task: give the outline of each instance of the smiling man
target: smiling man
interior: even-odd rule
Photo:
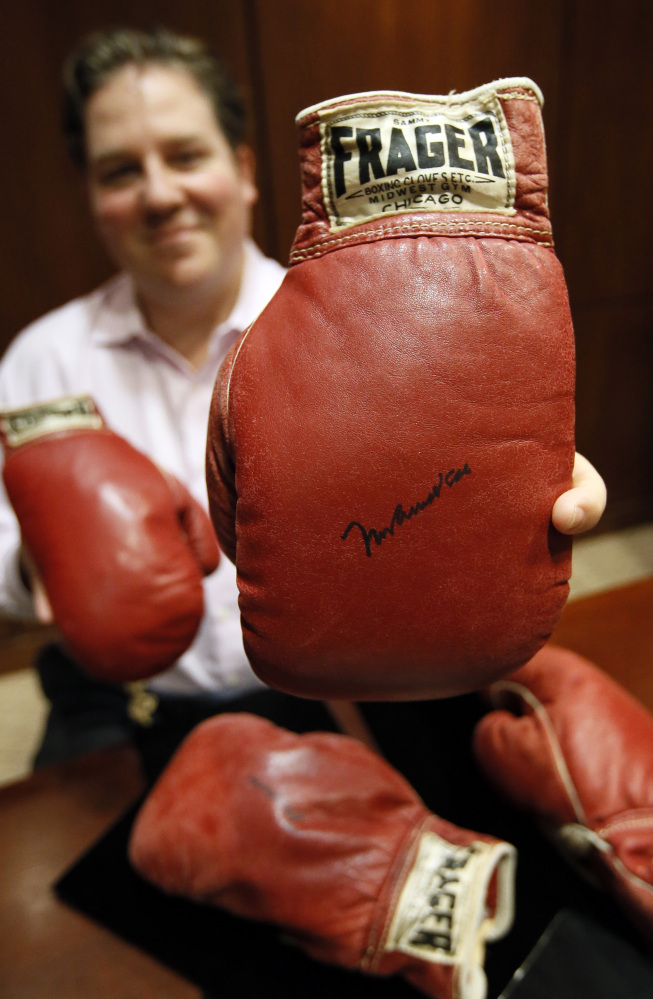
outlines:
[[[262,309],[282,282],[284,267],[263,255],[250,237],[252,207],[257,199],[253,154],[245,142],[246,117],[239,91],[222,65],[203,43],[160,30],[148,34],[127,29],[95,34],[81,44],[65,65],[64,121],[68,146],[86,185],[94,226],[119,273],[98,289],[38,320],[16,337],[0,364],[0,409],[34,408],[62,397],[91,396],[108,427],[181,482],[205,509],[207,504],[204,464],[209,402],[218,367],[231,343]],[[204,580],[204,616],[195,640],[180,658],[135,695],[87,676],[62,642],[46,649],[37,663],[41,682],[53,705],[37,764],[41,765],[133,735],[152,777],[184,733],[202,717],[228,707],[270,714],[289,727],[332,727],[324,707],[266,690],[250,669],[243,649],[234,566],[224,557],[217,570]],[[21,541],[17,519],[3,494],[0,504],[0,604],[7,613],[29,616],[48,606]],[[73,532],[66,549],[91,590],[107,566],[89,558]]]

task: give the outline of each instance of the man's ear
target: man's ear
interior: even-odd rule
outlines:
[[[247,204],[253,205],[257,202],[259,194],[256,182],[256,162],[253,150],[247,144],[241,144],[235,150],[235,155],[243,186],[243,195]]]

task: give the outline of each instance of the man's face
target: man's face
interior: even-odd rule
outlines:
[[[196,290],[229,295],[234,282],[239,283],[243,243],[249,229],[251,207],[257,195],[247,149],[232,150],[217,122],[209,99],[185,70],[151,64],[144,67],[129,65],[115,72],[89,100],[86,109],[86,140],[90,202],[97,229],[115,264],[132,274],[142,300],[174,303],[180,295]]]

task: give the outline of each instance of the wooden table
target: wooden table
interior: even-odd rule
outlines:
[[[552,636],[552,641],[585,656],[612,675],[653,711],[653,577],[642,581],[568,603],[559,625]]]
[[[149,957],[57,900],[50,886],[140,794],[143,786],[136,754],[128,746],[87,755],[72,762],[44,769],[27,779],[0,789],[0,996],[4,999],[164,999],[197,999],[200,991]]]
[[[137,760],[131,748],[123,747],[86,756],[73,762],[43,770],[25,780],[0,790],[0,997],[8,999],[199,999],[199,991],[167,968],[57,900],[50,886],[138,797],[143,788]],[[636,584],[569,603],[552,640],[586,655],[621,681],[653,710],[653,578]]]

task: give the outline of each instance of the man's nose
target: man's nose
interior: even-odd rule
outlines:
[[[141,200],[143,208],[146,212],[155,213],[166,212],[179,206],[183,203],[183,191],[174,170],[170,169],[163,161],[153,160],[145,165],[141,190]]]

